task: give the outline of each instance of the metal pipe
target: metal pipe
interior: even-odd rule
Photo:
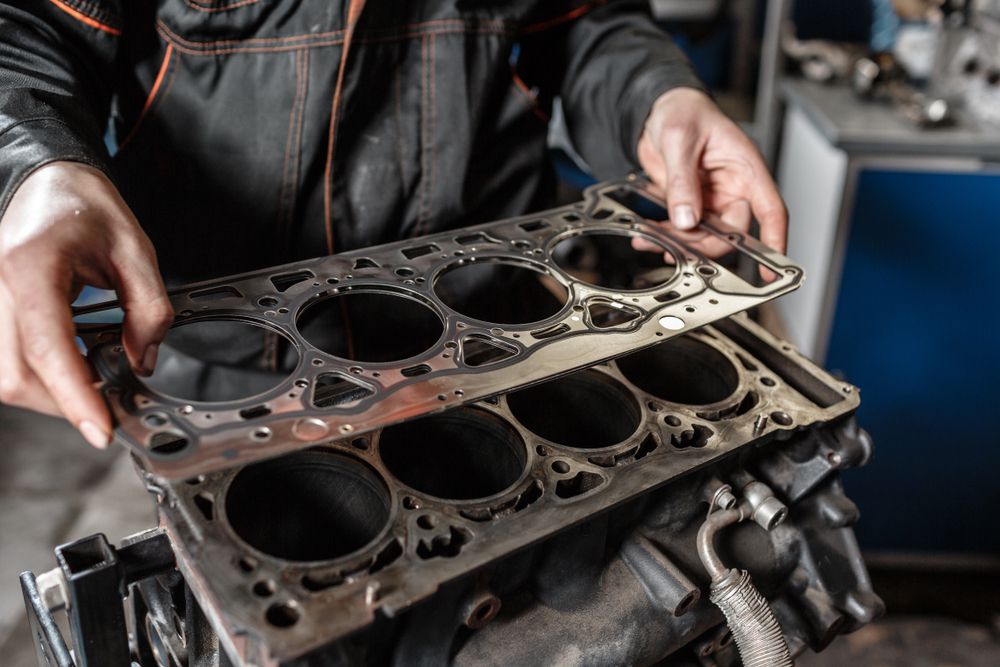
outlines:
[[[730,629],[745,667],[793,667],[793,663],[780,626],[765,598],[754,586],[747,571],[728,568],[715,551],[714,539],[720,530],[745,520],[756,512],[750,500],[744,498],[735,508],[710,513],[697,535],[697,548],[700,559],[712,579],[710,587],[710,599],[722,612]],[[780,519],[776,522],[766,522],[768,530],[778,523]]]
[[[714,537],[721,529],[745,520],[747,504],[743,501],[734,509],[717,511],[709,515],[699,530],[697,536],[697,548],[698,554],[706,570],[714,581],[724,578],[730,569],[721,561],[714,548]]]

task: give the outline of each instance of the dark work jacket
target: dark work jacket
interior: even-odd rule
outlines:
[[[59,159],[91,164],[110,175],[152,239],[169,283],[192,281],[519,214],[548,204],[552,180],[546,157],[547,120],[553,98],[561,97],[573,143],[598,177],[619,176],[636,166],[635,147],[653,100],[672,86],[700,86],[679,52],[645,14],[644,2],[438,0],[418,1],[337,0],[0,0],[0,212],[32,169]],[[110,156],[104,142],[109,117],[117,150]]]

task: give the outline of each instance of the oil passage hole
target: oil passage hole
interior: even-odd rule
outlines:
[[[390,498],[383,482],[363,464],[347,457],[319,450],[307,450],[245,467],[234,477],[225,495],[226,516],[235,533],[249,545],[266,554],[291,561],[316,561],[336,558],[357,551],[373,540],[389,520]]]
[[[729,397],[736,391],[739,381],[738,371],[725,355],[709,345],[689,336],[680,336],[617,360],[617,365],[627,379],[640,389],[663,400],[692,405],[703,405],[719,402]]]
[[[233,320],[203,320],[183,323],[169,330],[161,346],[155,371],[151,377],[141,379],[144,384],[159,393],[182,401],[203,402],[217,402],[237,400],[267,392],[285,381],[298,363],[299,355],[292,343],[282,334],[268,328]]]
[[[277,603],[268,607],[265,616],[267,621],[273,626],[280,628],[287,628],[296,624],[300,618],[300,614],[296,607],[291,603]]]
[[[153,435],[149,442],[149,448],[151,452],[161,455],[170,455],[179,453],[188,447],[189,441],[184,435],[171,431],[163,431]]]
[[[493,414],[476,408],[458,408],[442,414],[423,418],[384,429],[381,434],[379,448],[381,458],[387,469],[403,483],[421,492],[441,498],[463,500],[486,497],[506,489],[519,479],[526,464],[525,444],[512,426]]]
[[[558,266],[576,279],[591,284],[611,289],[630,290],[648,289],[666,283],[676,275],[676,261],[666,248],[646,236],[640,237],[656,251],[637,251],[632,245],[632,235],[604,232],[592,232],[568,237],[558,242],[552,249],[552,256]],[[665,262],[665,254],[671,259]]]
[[[306,307],[297,322],[298,330],[308,342],[327,353],[343,359],[366,362],[391,362],[416,356],[435,346],[443,331],[443,321],[430,307],[413,298],[395,293],[371,291],[356,291],[325,298]]]
[[[508,405],[515,418],[528,429],[543,438],[562,445],[583,448],[597,448],[617,444],[632,435],[639,426],[641,413],[639,404],[628,390],[617,381],[595,370],[586,370],[512,393],[507,396]]]
[[[476,263],[452,266],[441,273],[434,282],[434,291],[445,304],[462,315],[486,322],[502,324],[525,324],[547,319],[560,311],[568,299],[568,292],[563,285],[543,272],[528,265],[485,260]]]

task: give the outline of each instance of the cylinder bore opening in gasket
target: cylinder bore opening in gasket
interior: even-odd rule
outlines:
[[[330,355],[344,359],[362,362],[392,362],[417,356],[435,346],[444,331],[442,318],[429,306],[414,298],[392,292],[369,290],[353,290],[315,301],[304,309],[297,319],[297,326],[303,337],[311,344]]]
[[[546,320],[560,311],[569,299],[566,287],[539,268],[527,263],[515,263],[498,259],[481,259],[475,262],[455,264],[441,272],[434,281],[434,293],[448,306],[464,316],[495,324],[525,324]]]
[[[225,497],[225,513],[232,530],[245,542],[259,551],[274,557],[299,562],[334,559],[360,550],[379,535],[389,520],[391,503],[387,487],[367,466],[351,458],[324,450],[305,450],[282,457],[250,465],[238,472],[229,485]]]
[[[739,373],[729,358],[713,347],[693,337],[684,335],[618,359],[615,363],[627,379],[640,389],[665,401],[693,405],[705,405],[720,402],[732,396],[737,390],[739,383]]]
[[[491,496],[511,486],[522,476],[527,460],[525,444],[514,427],[497,416],[477,408],[457,408],[444,413],[385,428],[380,435],[379,450],[382,461],[391,474],[413,489],[436,497],[455,500],[467,500]]]
[[[641,290],[653,288],[668,282],[677,274],[677,261],[669,249],[645,235],[599,231],[576,234],[562,239],[553,246],[551,253],[556,264],[574,278],[583,282],[608,289],[625,290]],[[640,245],[638,250],[633,244],[633,238]]]
[[[201,402],[219,402],[239,400],[264,393],[278,386],[294,371],[299,359],[298,351],[286,336],[266,327],[236,320],[198,320],[178,325],[169,330],[160,347],[155,371],[150,377],[141,379],[144,384],[160,394],[184,401]]]
[[[524,426],[541,437],[561,445],[582,448],[599,448],[617,444],[625,440],[635,432],[641,421],[640,405],[628,389],[619,382],[596,370],[585,370],[512,393],[507,396],[507,403],[514,417]]]

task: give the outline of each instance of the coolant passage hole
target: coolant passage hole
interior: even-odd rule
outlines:
[[[719,402],[729,397],[737,390],[739,379],[737,370],[725,355],[705,343],[688,336],[680,336],[621,358],[616,362],[623,375],[641,390],[667,401],[692,405],[703,405]]]
[[[268,328],[236,320],[200,320],[179,325],[169,330],[160,348],[156,368],[152,376],[141,380],[144,384],[161,394],[185,401],[202,402],[217,402],[237,400],[264,393],[282,383],[294,370],[299,358],[298,352],[285,336]]]
[[[543,438],[562,445],[583,448],[597,448],[617,444],[634,433],[640,422],[640,406],[626,388],[618,382],[597,371],[586,370],[509,394],[506,399],[514,417],[530,430]]]
[[[319,450],[307,450],[247,466],[234,477],[225,495],[226,516],[235,533],[251,546],[271,556],[293,561],[316,561],[336,558],[356,551],[373,540],[389,521],[390,499],[387,489],[378,477],[364,465],[347,457]]]
[[[560,240],[553,248],[552,256],[559,267],[578,280],[591,284],[611,289],[634,290],[648,289],[668,282],[677,273],[676,261],[667,249],[646,236],[639,237],[651,251],[636,250],[632,245],[632,235],[605,233],[585,233]],[[665,254],[671,260],[665,262]]]
[[[298,330],[308,342],[332,356],[360,362],[392,362],[416,356],[435,346],[443,331],[443,321],[430,307],[412,298],[394,293],[370,291],[356,291],[325,298],[307,306],[297,320]]]
[[[486,497],[506,489],[520,478],[526,463],[525,444],[515,429],[502,419],[485,411],[473,408],[458,408],[442,414],[423,418],[384,429],[381,434],[379,450],[382,460],[388,470],[403,483],[417,490],[440,498],[463,500]]]
[[[487,322],[501,324],[525,324],[547,319],[560,311],[568,299],[568,291],[563,285],[547,274],[524,265],[496,261],[482,260],[475,263],[458,265],[444,270],[436,279],[434,285],[435,293],[446,305],[465,316]]]

